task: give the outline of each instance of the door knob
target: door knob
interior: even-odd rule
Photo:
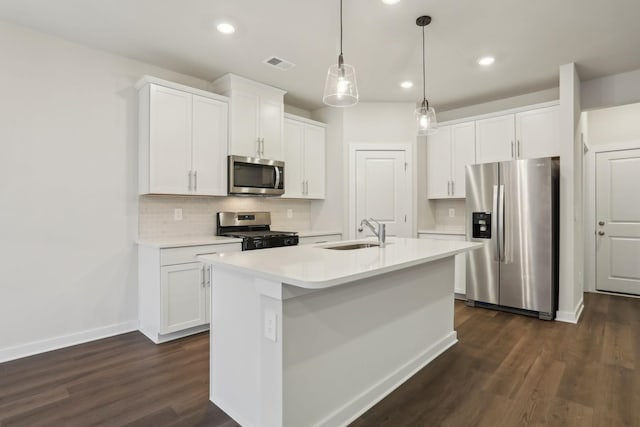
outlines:
[[[598,231],[598,235],[600,236],[604,236],[605,234],[605,232],[603,231]]]
[[[604,221],[600,221],[599,220],[598,225],[603,226],[605,225],[605,222]]]

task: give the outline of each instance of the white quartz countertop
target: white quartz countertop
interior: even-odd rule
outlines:
[[[302,238],[307,237],[313,237],[329,235],[333,235],[342,234],[342,232],[338,230],[326,230],[312,231],[309,230],[305,231],[299,231],[297,232],[298,236]]]
[[[206,235],[205,236],[185,237],[164,237],[149,239],[139,239],[136,243],[143,246],[158,248],[168,248],[193,246],[210,245],[234,243],[241,243],[243,239],[226,237],[222,236]]]
[[[410,267],[472,250],[483,245],[479,243],[441,240],[394,238],[388,240],[385,248],[376,247],[350,250],[339,250],[325,249],[328,247],[375,241],[370,239],[286,247],[242,252],[198,256],[200,261],[216,266],[252,275],[261,278],[309,289],[322,289]]]
[[[424,229],[418,230],[418,234],[434,234],[455,235],[462,235],[462,236],[466,235],[466,233],[464,229],[448,229],[437,228],[433,229]]]

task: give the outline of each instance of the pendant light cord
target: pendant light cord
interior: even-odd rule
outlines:
[[[426,27],[422,26],[422,53],[423,59],[422,57],[423,75],[423,107],[426,102],[428,109],[428,101],[426,101],[426,79],[425,50],[425,28]]]

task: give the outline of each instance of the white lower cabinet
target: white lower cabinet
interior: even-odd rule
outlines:
[[[222,252],[235,252],[241,250],[241,243],[222,244],[169,248],[160,248],[143,246],[139,246],[139,330],[155,343],[159,343],[207,330],[210,318],[209,305],[211,284],[208,266],[195,260],[197,256]]]
[[[466,254],[462,253],[455,256],[455,278],[454,289],[456,298],[464,299],[466,295]],[[466,237],[464,235],[456,234],[449,234],[426,232],[418,232],[418,238],[423,239],[445,240],[462,241],[466,241]]]
[[[331,242],[338,241],[342,240],[342,233],[331,233],[333,234],[313,235],[315,236],[301,237],[299,239],[299,245],[318,244]]]

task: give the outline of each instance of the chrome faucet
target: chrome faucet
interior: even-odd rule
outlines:
[[[378,237],[378,244],[380,248],[384,248],[386,240],[386,224],[381,223],[370,218],[368,219],[363,219],[360,224],[358,231],[361,232],[363,231],[363,226],[366,225],[374,234],[374,235]],[[377,232],[376,229],[373,224],[377,225]]]

